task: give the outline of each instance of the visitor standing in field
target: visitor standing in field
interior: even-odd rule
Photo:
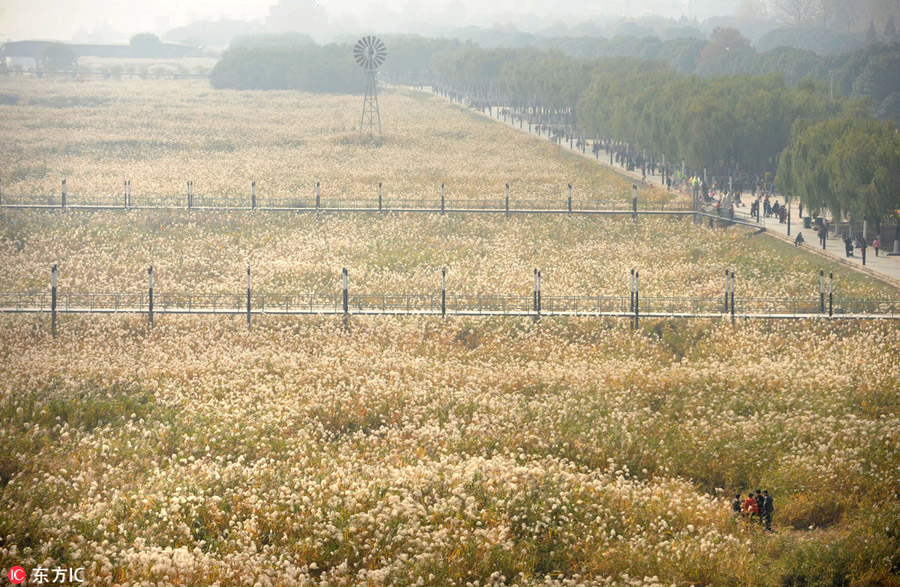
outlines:
[[[772,497],[767,490],[763,490],[763,497],[764,498],[763,505],[763,518],[765,525],[765,530],[772,532],[771,524],[771,520],[772,514],[774,510]]]
[[[747,497],[744,501],[742,505],[742,512],[748,519],[752,520],[753,516],[758,515],[758,508],[757,503],[752,493],[748,493]]]
[[[761,525],[763,521],[764,507],[764,498],[760,489],[757,489],[754,498],[756,502],[757,507],[757,511],[759,518]]]

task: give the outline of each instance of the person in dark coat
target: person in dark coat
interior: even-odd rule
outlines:
[[[769,494],[767,490],[763,490],[763,508],[761,511],[766,530],[772,532],[771,523],[771,518],[774,510],[772,497]]]
[[[844,239],[846,256],[850,257],[854,256],[853,251],[853,242],[849,235],[846,235]]]
[[[732,503],[732,510],[734,513],[739,515],[741,512],[741,507],[742,503],[740,494],[736,494],[734,499]]]
[[[762,517],[764,512],[764,498],[761,492],[761,490],[757,489],[754,498],[756,502],[758,515],[760,519],[760,522],[762,525],[763,519]]]

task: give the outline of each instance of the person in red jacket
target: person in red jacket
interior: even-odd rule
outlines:
[[[755,516],[757,516],[759,511],[757,503],[752,493],[749,493],[747,499],[743,503],[742,509],[742,513],[747,517],[751,519]]]

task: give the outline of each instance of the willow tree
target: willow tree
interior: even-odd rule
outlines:
[[[811,210],[817,210],[824,203],[836,218],[860,218],[864,216],[877,223],[897,215],[900,204],[900,139],[895,124],[852,113],[816,124],[798,123],[793,127],[791,143],[779,159],[778,180],[780,189],[797,196]]]

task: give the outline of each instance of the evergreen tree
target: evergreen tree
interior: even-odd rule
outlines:
[[[874,23],[874,19],[870,20],[870,25],[866,33],[864,41],[864,45],[867,46],[874,44],[878,41]]]
[[[884,35],[885,40],[889,42],[896,42],[898,39],[898,35],[895,22],[895,15],[891,13],[885,26]]]

